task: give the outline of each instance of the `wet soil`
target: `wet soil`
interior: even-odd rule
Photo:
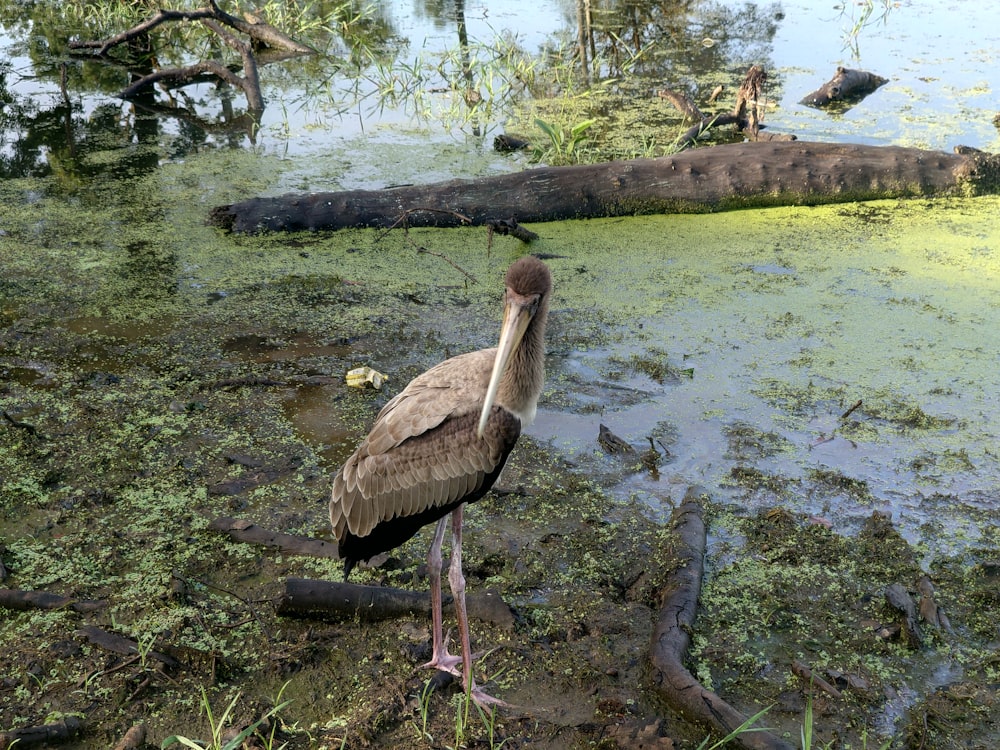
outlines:
[[[667,710],[650,683],[647,652],[661,587],[672,569],[668,516],[691,482],[710,488],[708,573],[689,666],[701,680],[748,715],[770,706],[764,723],[795,743],[809,709],[820,741],[834,747],[993,748],[1000,737],[996,707],[1000,548],[996,444],[997,204],[988,200],[861,206],[551,225],[532,249],[546,257],[557,281],[549,343],[549,379],[539,413],[492,495],[469,510],[465,560],[470,591],[495,590],[515,611],[513,628],[473,623],[481,682],[512,706],[486,718],[467,708],[454,684],[427,690],[428,624],[421,616],[380,623],[278,618],[272,604],[287,576],[340,579],[336,561],[295,557],[231,540],[208,527],[216,516],[236,516],[278,531],[328,539],[326,500],[331,477],[385,401],[413,375],[449,355],[491,344],[498,326],[501,273],[524,248],[513,241],[487,249],[485,234],[473,230],[238,239],[216,234],[177,207],[204,195],[205,183],[170,168],[156,189],[141,179],[132,187],[145,203],[79,198],[85,210],[7,184],[4,234],[0,350],[0,540],[5,586],[103,602],[96,610],[0,610],[0,729],[9,730],[75,718],[82,726],[74,747],[108,747],[140,721],[154,747],[171,734],[208,737],[202,689],[217,716],[235,699],[227,724],[245,727],[288,698],[273,726],[280,741],[297,747],[696,747],[708,733]],[[922,624],[920,641],[909,641],[883,592],[900,583],[916,605],[924,574],[950,626]],[[424,533],[357,580],[423,590],[426,586]],[[343,374],[365,364],[390,376],[382,391],[348,388]],[[88,639],[88,625],[134,640],[136,654],[116,653]],[[796,658],[839,689],[839,698],[809,687],[790,671]],[[636,450],[610,456],[596,442],[601,422]]]

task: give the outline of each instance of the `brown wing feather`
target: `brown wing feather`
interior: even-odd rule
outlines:
[[[488,349],[460,355],[444,361],[416,377],[380,411],[368,436],[359,448],[367,444],[369,453],[373,455],[387,452],[407,439],[420,435],[441,424],[445,419],[481,409],[496,350]]]
[[[434,429],[405,441],[386,453],[372,455],[359,449],[348,461],[334,480],[330,509],[331,520],[337,537],[341,540],[347,531],[358,537],[369,536],[379,524],[401,516],[415,516],[433,508],[447,507],[464,498],[473,499],[486,490],[515,443],[520,431],[520,421],[513,415],[497,407],[481,439],[475,435],[479,415],[472,413],[447,420]]]
[[[495,409],[482,439],[475,436],[476,424],[493,358],[493,350],[484,350],[452,358],[417,377],[381,410],[371,431],[334,479],[330,508],[331,523],[339,540],[347,531],[358,537],[368,536],[379,523],[398,517],[418,514],[430,508],[446,506],[481,489],[488,476],[494,475],[515,443],[520,431],[519,419],[500,409]]]

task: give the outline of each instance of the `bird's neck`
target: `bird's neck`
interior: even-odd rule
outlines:
[[[536,412],[537,402],[543,386],[545,370],[544,365],[545,352],[544,335],[546,320],[546,310],[540,310],[528,327],[520,344],[512,354],[511,360],[499,386],[497,402],[518,416],[521,421],[522,428],[532,423]]]

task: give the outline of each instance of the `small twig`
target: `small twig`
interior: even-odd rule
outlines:
[[[841,692],[831,684],[817,675],[804,663],[796,658],[791,665],[791,671],[806,683],[810,688],[814,686],[822,690],[835,698],[839,699],[843,697]]]
[[[432,251],[414,242],[409,236],[408,229],[408,219],[411,214],[424,211],[445,214],[456,217],[462,224],[471,225],[473,219],[456,211],[445,209],[439,209],[427,207],[415,207],[403,212],[396,221],[377,236],[375,241],[379,242],[393,230],[399,227],[403,228],[407,242],[416,249],[418,253],[431,255],[442,259],[462,274],[474,284],[478,283],[476,277],[458,265],[444,254]]]
[[[439,209],[431,207],[415,207],[406,210],[398,217],[396,221],[385,230],[377,239],[378,241],[392,230],[401,226],[406,230],[408,227],[408,220],[410,215],[421,212],[439,213],[453,216],[459,220],[461,224],[472,225],[472,219],[464,214],[448,209]]]
[[[230,590],[207,582],[202,580],[197,580],[201,585],[232,597],[242,603],[244,607],[248,610],[250,616],[256,622],[268,645],[268,650],[272,651],[273,638],[267,627],[250,600],[241,596]],[[208,632],[207,626],[205,631]]]
[[[824,434],[812,441],[809,445],[810,450],[815,447],[822,444],[829,442],[835,439],[835,434],[831,433],[832,434]]]
[[[227,388],[244,387],[283,387],[288,386],[288,382],[278,381],[262,376],[248,376],[244,377],[228,378],[216,381],[213,383],[201,384],[198,390],[211,390]]]
[[[428,254],[440,258],[464,275],[467,279],[473,283],[478,283],[476,277],[458,265],[444,254],[432,251],[422,246],[416,246],[415,244],[418,253],[423,254]]]
[[[846,410],[840,417],[841,420],[845,420],[857,409],[861,406],[863,402],[862,399],[858,399],[855,403]]]

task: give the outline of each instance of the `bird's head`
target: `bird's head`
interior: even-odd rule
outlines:
[[[534,256],[525,256],[511,265],[506,276],[504,315],[496,356],[477,431],[478,436],[482,437],[502,379],[511,357],[521,344],[526,332],[532,324],[545,316],[552,287],[551,275],[548,267]]]

